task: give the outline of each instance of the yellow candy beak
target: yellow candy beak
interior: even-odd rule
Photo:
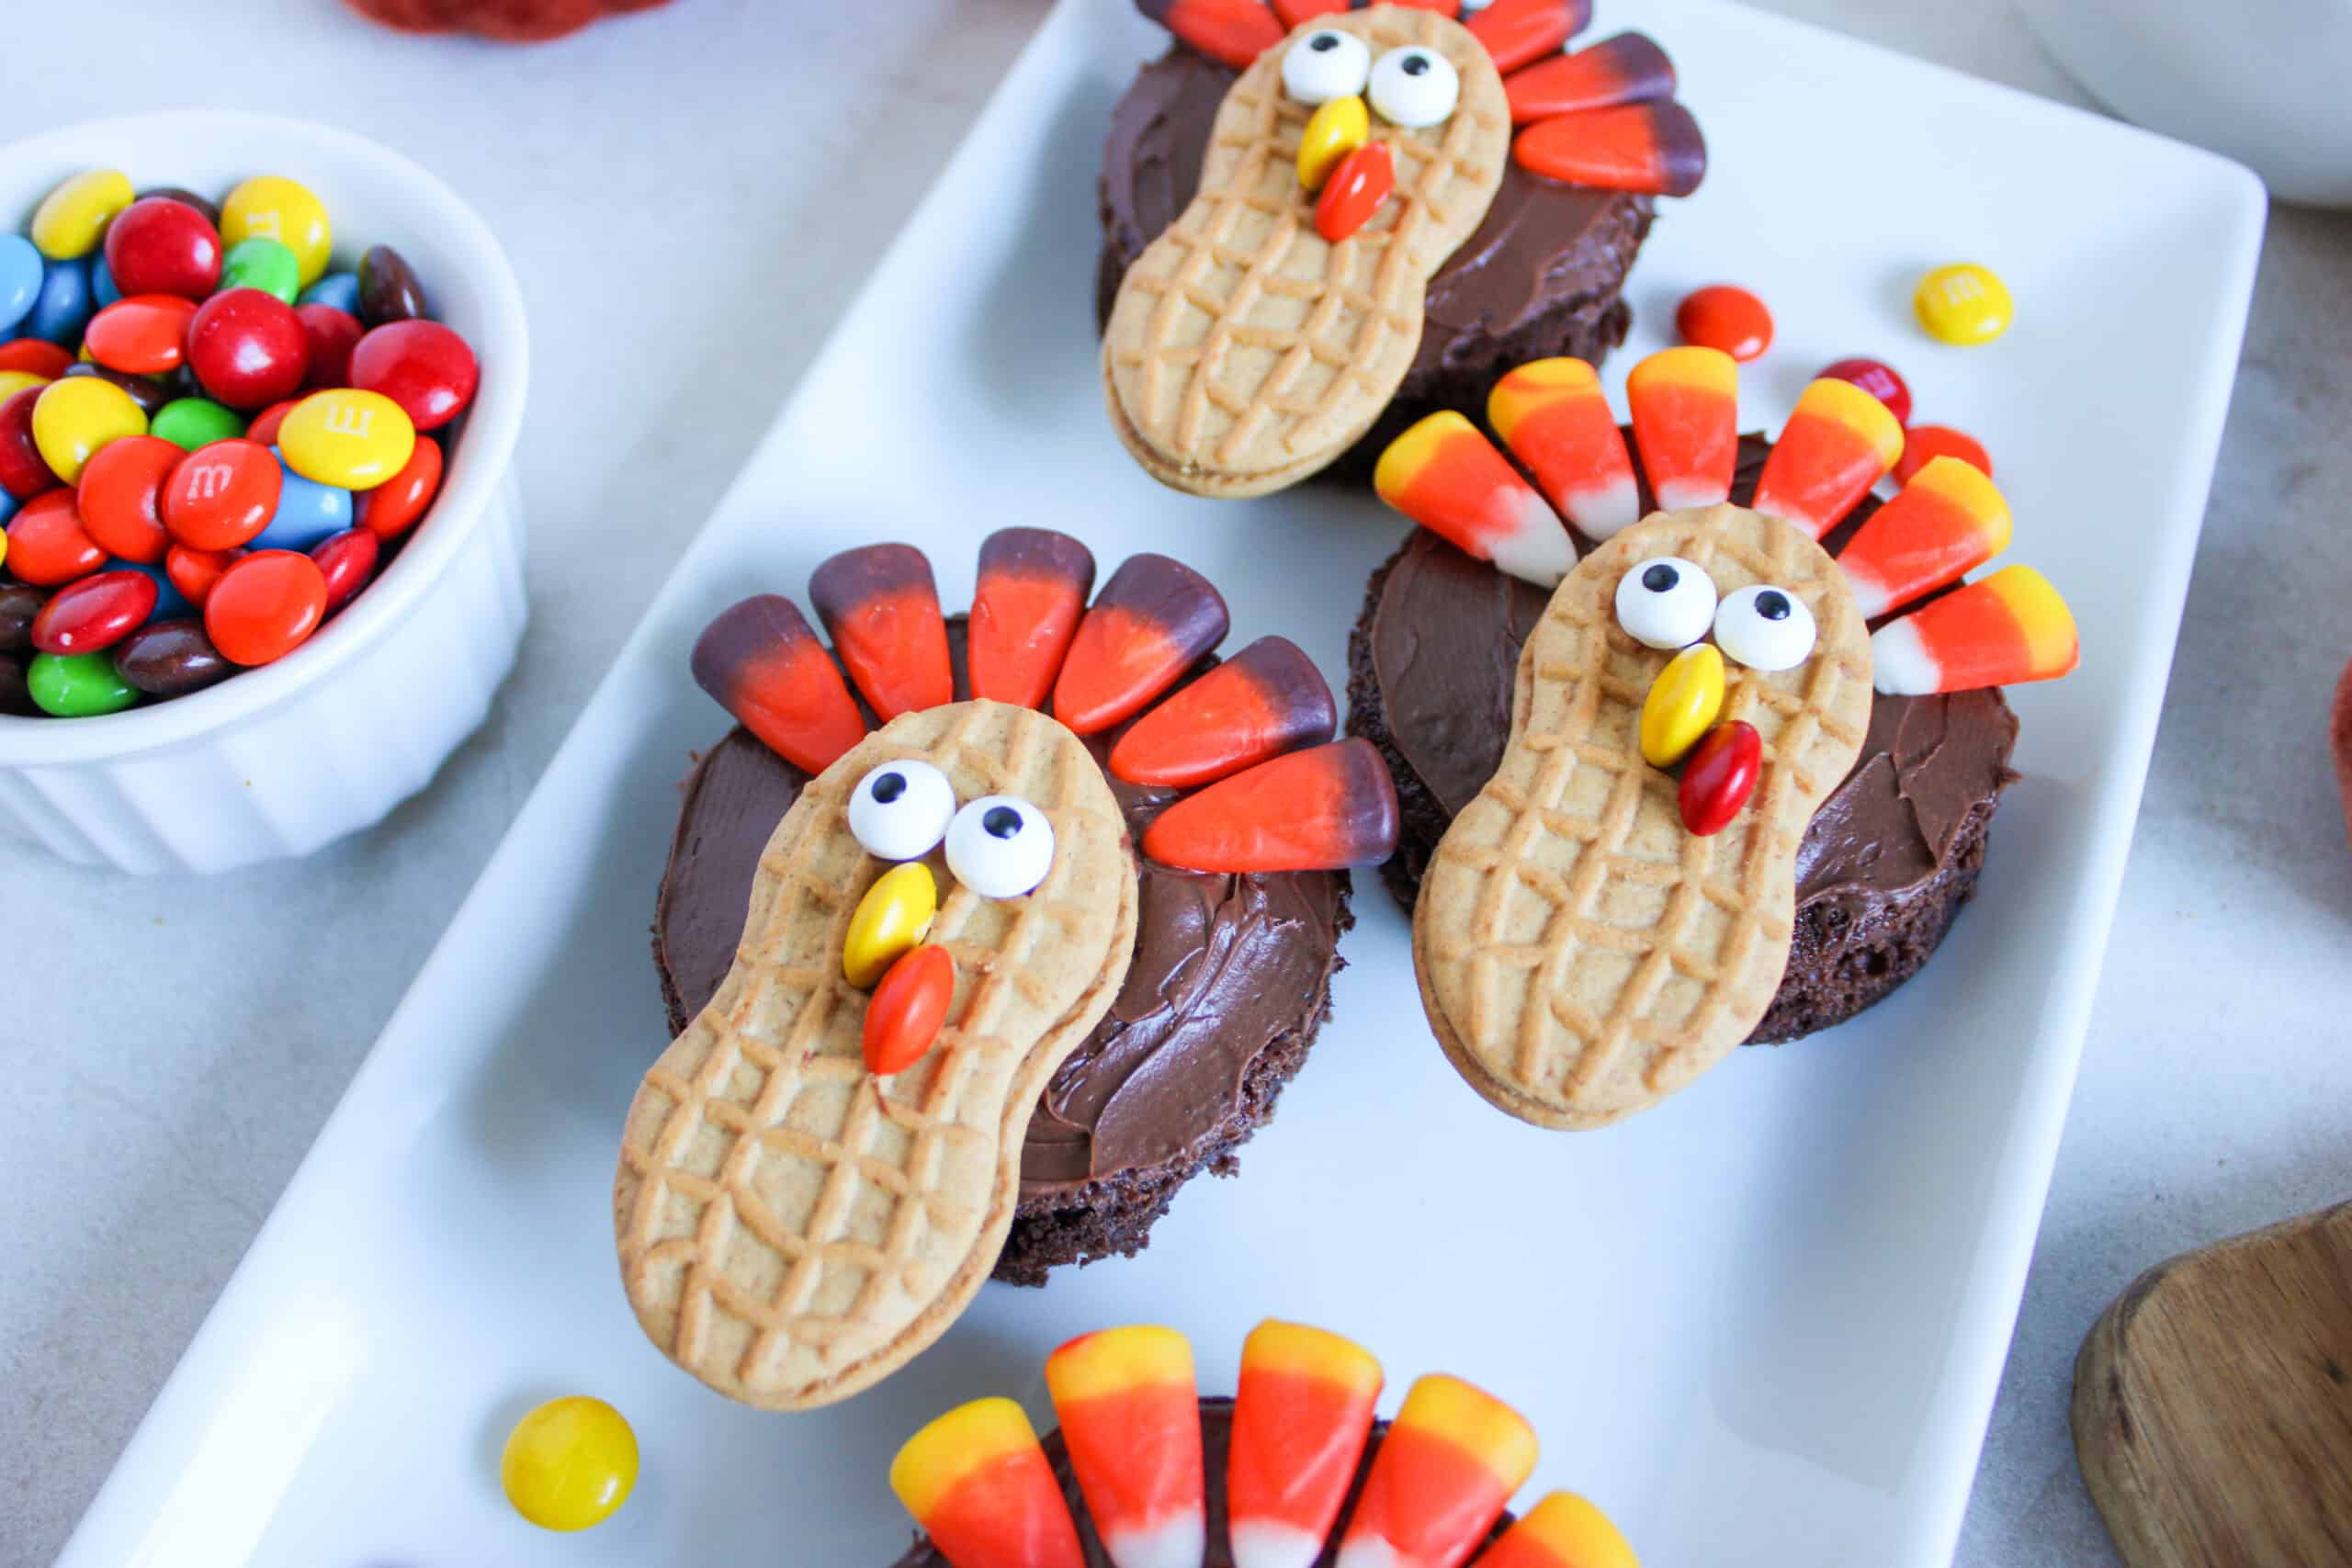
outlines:
[[[1326,101],[1311,116],[1302,134],[1296,163],[1298,177],[1308,193],[1318,192],[1335,168],[1369,140],[1369,112],[1362,96],[1352,96]]]
[[[1725,692],[1725,672],[1722,655],[1714,644],[1700,643],[1682,650],[1661,671],[1645,696],[1639,727],[1640,744],[1645,761],[1657,768],[1668,768],[1683,758],[1712,729],[1722,713]]]
[[[877,879],[859,902],[845,935],[842,960],[843,976],[852,986],[863,988],[874,987],[899,956],[922,942],[929,931],[937,909],[937,888],[930,870],[919,861],[897,865]]]

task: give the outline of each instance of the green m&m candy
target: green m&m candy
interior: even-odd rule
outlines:
[[[33,701],[46,713],[60,717],[93,716],[119,712],[136,704],[141,694],[117,673],[110,651],[99,651],[74,655],[35,654],[27,671],[27,684]]]
[[[239,288],[254,288],[275,296],[284,302],[292,305],[300,289],[300,266],[293,251],[280,241],[256,235],[232,245],[225,255],[218,291],[223,292]]]
[[[156,411],[150,422],[149,434],[170,442],[189,452],[216,441],[242,436],[247,428],[243,416],[217,402],[198,396],[175,399]]]

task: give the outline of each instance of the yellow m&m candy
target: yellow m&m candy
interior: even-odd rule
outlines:
[[[232,247],[249,238],[265,238],[283,243],[293,254],[297,264],[298,288],[306,288],[324,274],[329,261],[332,233],[326,208],[311,191],[294,180],[273,175],[248,178],[231,191],[222,205],[220,230],[224,246]]]
[[[0,370],[0,402],[16,393],[28,388],[47,385],[51,378],[31,371],[20,370]]]
[[[639,1451],[632,1429],[617,1410],[601,1399],[578,1394],[544,1403],[524,1416],[509,1436],[501,1459],[501,1484],[509,1501],[526,1520],[552,1531],[577,1531],[601,1523],[627,1502],[639,1471]]]
[[[400,473],[413,451],[416,436],[412,421],[400,405],[379,393],[346,388],[315,392],[291,409],[278,428],[278,446],[288,467],[302,477],[325,485],[352,491],[368,490],[387,482]]]
[[[1914,308],[1923,327],[1939,341],[1958,345],[1976,345],[1995,341],[2008,329],[2014,313],[2010,292],[2001,278],[1990,269],[1976,264],[1955,264],[1936,268],[1923,276],[1915,292]]]
[[[129,177],[120,171],[100,168],[72,176],[54,187],[37,208],[30,224],[30,238],[44,256],[53,260],[68,260],[86,255],[97,247],[110,220],[131,202],[134,194]]]
[[[66,485],[75,484],[90,457],[113,440],[147,434],[147,417],[127,392],[101,378],[66,378],[49,384],[33,402],[30,431],[43,462]]]

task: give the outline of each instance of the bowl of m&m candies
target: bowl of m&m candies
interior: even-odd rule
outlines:
[[[482,717],[514,659],[525,621],[522,521],[510,473],[526,378],[527,336],[514,276],[486,224],[438,179],[349,132],[269,117],[193,112],[94,122],[0,148],[0,825],[72,859],[137,871],[209,871],[307,851],[370,824],[425,784]]]

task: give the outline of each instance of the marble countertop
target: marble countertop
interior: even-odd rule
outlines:
[[[887,8],[695,0],[532,51],[372,32],[328,0],[253,0],[235,7],[118,0],[39,8],[12,28],[10,86],[0,101],[0,138],[128,107],[263,106],[346,123],[435,167],[499,222],[534,317],[534,398],[518,461],[533,524],[531,636],[489,723],[431,789],[375,830],[305,863],[201,880],[137,881],[72,868],[0,840],[9,942],[0,974],[0,1073],[15,1097],[0,1154],[11,1256],[0,1291],[0,1568],[51,1560],[622,638],[1042,12],[1043,0],[901,0]],[[2075,1465],[2065,1415],[2073,1357],[2096,1314],[2141,1269],[2174,1253],[2345,1197],[2352,1179],[2352,1055],[2338,1048],[2352,998],[2352,866],[2322,734],[2331,683],[2352,642],[2352,214],[2273,210],[2252,323],[2128,878],[2049,1207],[1957,1561],[1970,1568],[2115,1562]],[[1776,9],[2061,100],[2084,103],[2007,5],[1955,6],[1931,0],[1774,0]],[[784,103],[805,141],[781,156],[764,129]]]

